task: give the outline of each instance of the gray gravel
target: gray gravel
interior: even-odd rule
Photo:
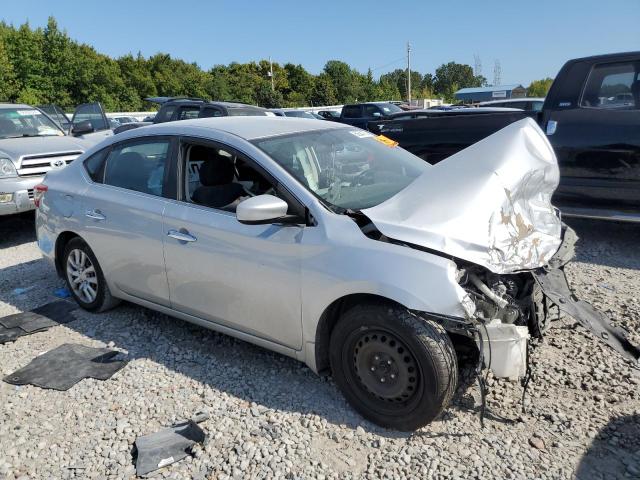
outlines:
[[[76,321],[0,346],[0,375],[5,375],[28,363],[36,355],[68,342],[112,347],[128,352],[130,363],[107,382],[86,379],[66,392],[49,391],[30,386],[16,387],[0,381],[0,478],[128,478],[136,475],[130,454],[134,439],[208,408],[211,417],[201,425],[209,435],[209,442],[195,451],[195,455],[157,472],[161,478],[461,478],[640,478],[640,374],[568,319],[556,323],[545,341],[534,349],[534,377],[526,401],[526,413],[522,413],[520,383],[489,378],[488,416],[482,429],[474,399],[478,393],[476,385],[460,388],[453,405],[438,422],[412,434],[384,430],[362,419],[348,406],[331,380],[319,378],[302,364],[242,342],[130,305],[124,305],[107,314],[93,315],[79,310]],[[578,293],[632,332],[634,343],[640,343],[640,229],[631,226],[582,222],[573,224],[582,237],[577,260],[569,268],[570,278]],[[63,285],[38,252],[29,217],[0,219],[0,316],[28,309],[54,299],[52,292]],[[17,295],[13,289],[35,286],[32,290]]]

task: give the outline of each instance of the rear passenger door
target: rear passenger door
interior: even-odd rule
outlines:
[[[167,196],[175,195],[175,191],[169,192],[165,178],[169,162],[173,161],[174,141],[169,137],[153,136],[122,142],[89,157],[84,163],[91,180],[83,206],[85,239],[93,250],[103,269],[110,287],[137,298],[169,306],[169,293],[165,270],[163,248],[162,217],[167,201]]]
[[[562,206],[602,208],[637,209],[640,204],[640,62],[636,61],[595,64],[587,76],[578,105],[573,108],[549,112],[549,119],[556,131],[546,130],[559,160],[561,172],[561,183],[555,197]]]
[[[355,126],[363,128],[362,109],[361,105],[345,105],[342,110],[341,119],[342,123],[346,123]]]

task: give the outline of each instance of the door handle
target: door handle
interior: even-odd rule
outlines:
[[[85,214],[85,216],[94,220],[101,221],[105,220],[106,218],[100,211],[100,210],[95,209],[97,210],[87,210]]]
[[[167,236],[168,236],[177,240],[181,242],[194,242],[198,239],[185,231],[180,231],[172,229],[167,232]]]

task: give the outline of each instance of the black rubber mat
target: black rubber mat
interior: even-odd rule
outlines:
[[[67,323],[76,319],[71,312],[77,309],[78,305],[72,302],[64,300],[58,300],[33,309],[33,310],[10,315],[0,318],[0,344],[12,341],[22,336],[41,331],[57,325]]]
[[[48,389],[67,390],[84,378],[94,378],[100,380],[106,380],[126,365],[127,360],[114,359],[120,352],[106,348],[94,348],[76,344],[64,344],[56,348],[36,357],[28,365],[6,376],[3,380],[8,383],[16,385],[24,385],[29,384]]]
[[[135,455],[136,475],[142,476],[178,461],[190,455],[191,447],[197,443],[203,443],[205,439],[205,432],[196,424],[209,418],[207,413],[198,413],[193,419],[177,424],[154,433],[138,437],[135,442]]]

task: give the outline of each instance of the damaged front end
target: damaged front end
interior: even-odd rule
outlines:
[[[395,196],[379,205],[362,211],[382,237],[388,241],[449,258],[457,265],[457,283],[467,294],[462,305],[467,315],[467,319],[452,319],[430,311],[451,333],[460,333],[475,338],[485,365],[500,377],[523,377],[527,368],[527,348],[529,336],[541,337],[551,322],[562,310],[626,358],[638,362],[640,350],[628,342],[622,330],[612,325],[608,319],[586,302],[579,300],[572,294],[563,271],[564,265],[572,258],[577,237],[571,229],[562,224],[559,213],[552,205],[551,198],[559,182],[559,170],[554,152],[544,134],[531,119],[524,119],[509,126],[436,165]]]

